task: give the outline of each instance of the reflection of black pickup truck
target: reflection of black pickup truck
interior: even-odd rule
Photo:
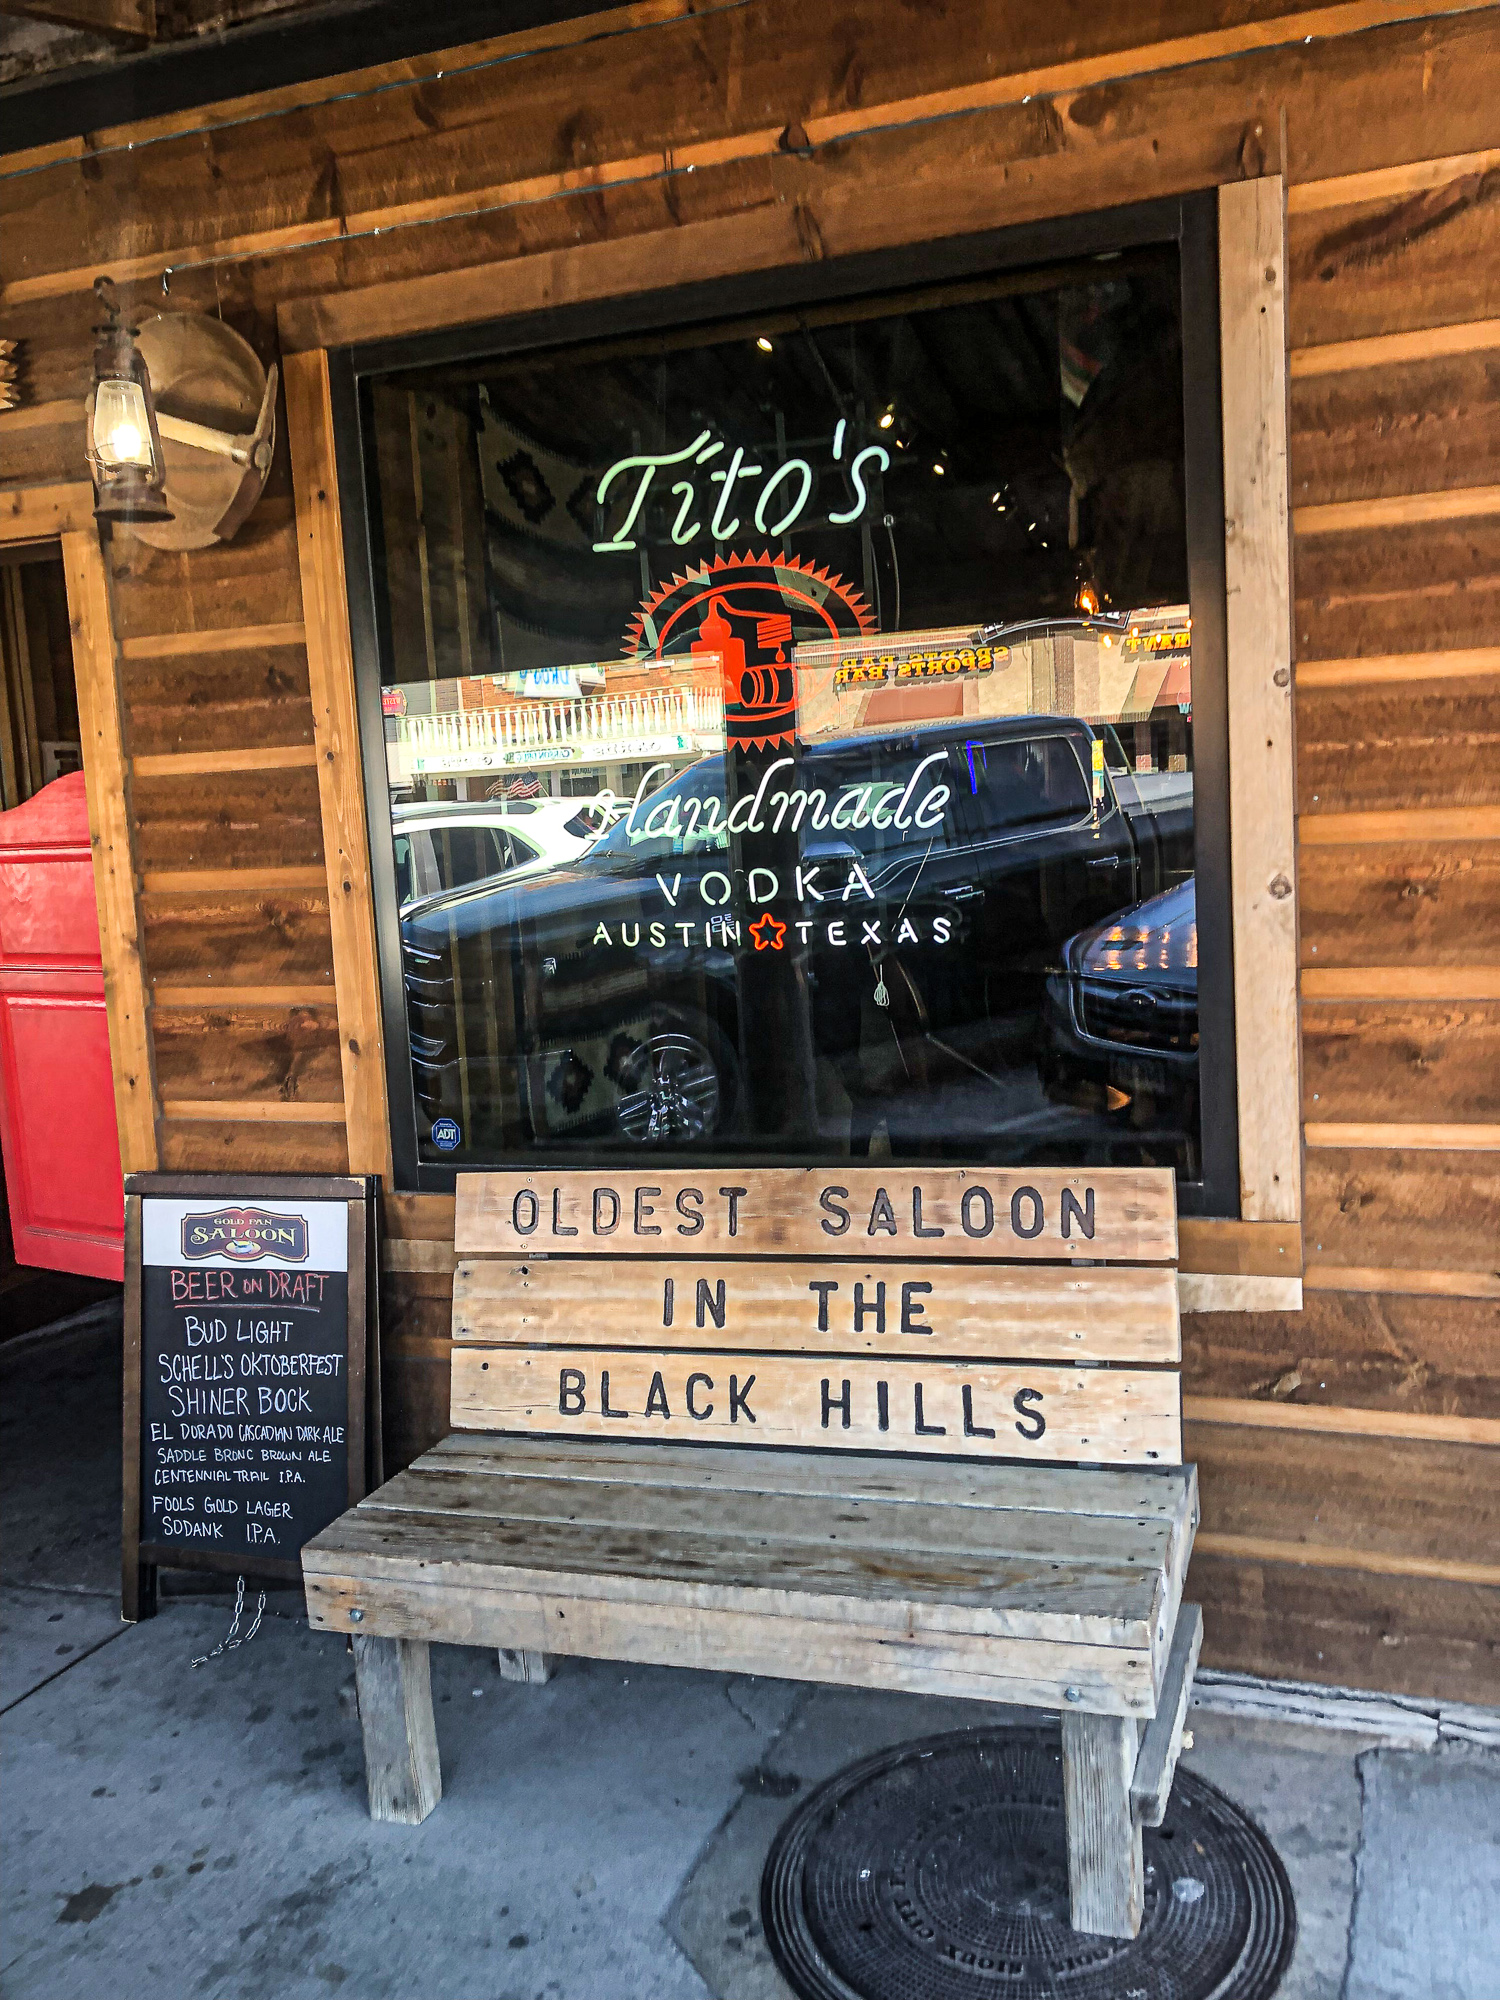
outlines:
[[[1127,1113],[1136,1125],[1153,1117],[1190,1131],[1196,1126],[1199,1045],[1195,884],[1193,877],[1081,931],[1063,945],[1061,969],[1047,978],[1039,1068],[1047,1094],[1055,1101],[1103,1111]]]
[[[486,1156],[539,1143],[688,1145],[759,1136],[753,1071],[785,1060],[790,995],[811,1117],[820,1133],[869,1131],[877,1119],[913,1142],[931,1132],[970,1145],[1015,1111],[1020,1078],[1034,1094],[1044,992],[1070,936],[1186,877],[1192,866],[1191,779],[1156,800],[1129,771],[1115,735],[1070,718],[1028,716],[840,739],[764,760],[731,805],[723,757],[707,757],[641,801],[584,855],[547,873],[428,899],[406,912],[401,934],[422,1138],[438,1117],[462,1154]]]

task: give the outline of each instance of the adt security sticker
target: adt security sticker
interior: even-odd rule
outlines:
[[[457,1122],[451,1118],[445,1116],[434,1120],[431,1130],[431,1139],[434,1146],[444,1151],[452,1151],[458,1148],[461,1143],[461,1129]]]

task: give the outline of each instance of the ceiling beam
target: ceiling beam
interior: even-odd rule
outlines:
[[[153,41],[156,35],[155,0],[2,0],[0,13],[97,33],[137,47]]]

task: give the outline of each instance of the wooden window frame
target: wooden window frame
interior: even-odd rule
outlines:
[[[1300,1307],[1301,1134],[1297,991],[1285,311],[1284,187],[1277,176],[1137,208],[997,231],[965,242],[1007,246],[1003,262],[1035,261],[1165,237],[1162,212],[1213,203],[1212,271],[1195,274],[1216,296],[1216,352],[1188,369],[1187,398],[1213,396],[1223,507],[1189,494],[1189,519],[1212,539],[1223,582],[1218,606],[1195,603],[1196,639],[1207,648],[1217,610],[1225,669],[1227,911],[1236,943],[1227,1012],[1235,1055],[1233,1090],[1212,1115],[1234,1127],[1238,1203],[1219,1197],[1196,1217],[1184,1203],[1184,1269],[1204,1273],[1192,1300],[1197,1309]],[[367,790],[362,819],[379,830],[367,786],[384,775],[383,737],[369,700],[352,694],[357,668],[378,657],[364,470],[359,453],[360,378],[392,367],[529,345],[570,319],[565,337],[581,338],[576,306],[413,337],[393,314],[393,338],[288,355],[288,420],[293,450],[305,595],[322,609],[307,621],[314,676],[329,691],[342,684],[340,744],[362,736]],[[349,1130],[371,1124],[368,1169],[404,1186],[443,1192],[453,1172],[421,1167],[393,1129],[388,1109],[411,1085],[395,1068],[405,1055],[405,1022],[399,1006],[399,947],[374,905],[392,892],[379,839],[353,854],[354,816],[345,804],[338,817],[348,858],[334,903],[363,903],[344,940],[335,926],[335,965],[357,951],[363,1115]],[[820,264],[756,273],[758,302],[802,301],[890,284],[891,257],[878,251]],[[656,305],[659,324],[701,316],[710,294],[723,312],[722,279],[628,301],[632,324],[652,323],[633,309]],[[902,275],[953,274],[954,243],[902,252]],[[601,270],[601,282],[559,285],[556,290],[578,302],[621,292],[619,273]],[[282,330],[297,345],[318,319],[305,301]],[[515,297],[529,306],[537,287],[521,281]],[[447,317],[430,286],[430,322]]]
[[[1235,934],[1240,1210],[1244,1220],[1299,1223],[1302,1211],[1300,1042],[1297,1005],[1298,922],[1296,868],[1284,184],[1278,175],[1221,187],[1218,200],[1228,689],[1229,695],[1232,908]]]

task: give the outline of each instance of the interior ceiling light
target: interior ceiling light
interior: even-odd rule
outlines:
[[[104,275],[94,281],[94,295],[107,317],[95,327],[94,390],[88,409],[86,450],[95,492],[95,514],[98,519],[125,522],[166,522],[174,517],[165,497],[163,455],[148,369],[136,346],[137,329],[123,324],[113,281]]]
[[[893,411],[889,409],[878,419],[879,427],[883,429],[890,429],[893,425],[895,420]]]
[[[759,349],[765,353],[769,353],[773,351],[773,343],[770,338],[763,335],[757,338],[756,344]]]
[[[946,467],[940,462],[934,462],[933,469],[934,474],[941,476],[945,473]]]

